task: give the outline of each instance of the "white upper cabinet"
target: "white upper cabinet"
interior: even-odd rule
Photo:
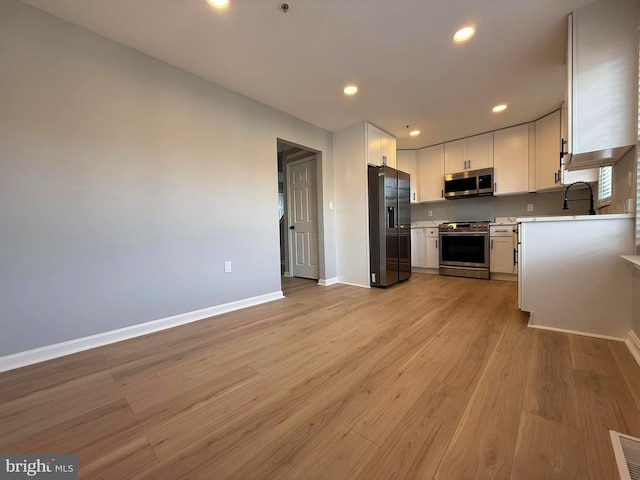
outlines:
[[[445,153],[444,144],[434,146],[418,150],[419,189],[419,194],[420,202],[428,202],[444,200],[443,193]]]
[[[542,118],[535,122],[535,169],[536,175],[535,182],[537,191],[560,188],[564,185],[578,181],[593,182],[597,180],[598,174],[597,168],[568,172],[560,163],[561,141],[561,111],[559,110]]]
[[[535,157],[536,189],[539,191],[553,188],[557,188],[561,186],[560,158],[560,145],[561,137],[560,135],[561,123],[560,109],[542,118],[535,122]]]
[[[420,202],[419,189],[419,180],[417,164],[417,150],[397,150],[397,169],[407,173],[410,175],[410,185],[411,195],[410,199],[411,203],[416,203]]]
[[[529,126],[525,124],[493,132],[494,134],[494,167],[495,195],[503,195],[524,193],[528,193],[529,178]]]
[[[637,142],[637,119],[635,115],[638,65],[638,12],[640,3],[636,0],[599,0],[573,12],[568,21],[567,78],[566,99],[568,115],[567,120],[568,148],[567,168],[572,169],[586,168],[614,163]]]
[[[396,139],[390,135],[371,124],[367,123],[366,133],[367,151],[367,163],[371,165],[380,166],[385,164],[396,169]]]
[[[567,170],[565,164],[560,167],[561,183],[565,185],[580,181],[591,183],[599,181],[599,167],[587,169],[580,169],[571,171]],[[568,122],[566,121],[567,113],[566,103],[563,103],[561,111],[561,133],[562,139],[567,139],[567,134]]]
[[[444,144],[445,158],[445,173],[454,173],[469,170],[476,170],[493,166],[493,155],[494,151],[493,136],[493,132],[489,132],[484,134],[466,138]]]

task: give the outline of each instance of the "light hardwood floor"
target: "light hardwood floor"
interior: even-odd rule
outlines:
[[[285,299],[25,368],[0,374],[0,453],[79,453],[81,478],[92,479],[403,479],[617,479],[608,428],[640,437],[640,369],[622,343],[527,329],[527,315],[517,310],[516,283],[415,274],[409,282],[384,290],[345,286],[317,287],[313,281],[283,279]]]

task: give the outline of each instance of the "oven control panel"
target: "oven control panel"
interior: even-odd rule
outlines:
[[[484,233],[489,231],[489,222],[487,221],[485,222],[451,222],[442,224],[438,227],[440,232],[480,232]]]

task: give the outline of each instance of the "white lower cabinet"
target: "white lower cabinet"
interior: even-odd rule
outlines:
[[[517,274],[517,238],[514,232],[516,225],[502,225],[498,226],[490,226],[490,273]]]
[[[412,228],[411,233],[411,239],[412,243],[411,248],[411,263],[412,267],[426,269],[439,269],[439,235],[437,227],[423,227],[421,228]]]
[[[411,266],[419,268],[425,268],[424,241],[423,242],[425,228],[411,228]]]
[[[439,232],[438,228],[427,228],[426,231],[425,243],[426,259],[426,268],[437,269],[439,268]]]

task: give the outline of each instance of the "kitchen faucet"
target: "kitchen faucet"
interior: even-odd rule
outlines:
[[[590,196],[589,200],[590,202],[589,215],[595,215],[596,213],[594,207],[594,198],[592,188],[588,182],[582,181],[578,181],[572,183],[566,187],[564,195],[564,200],[562,210],[568,210],[568,201],[586,200],[586,198],[582,199],[573,199],[569,200],[567,197],[568,192],[571,187],[577,184],[586,184],[590,191]]]

